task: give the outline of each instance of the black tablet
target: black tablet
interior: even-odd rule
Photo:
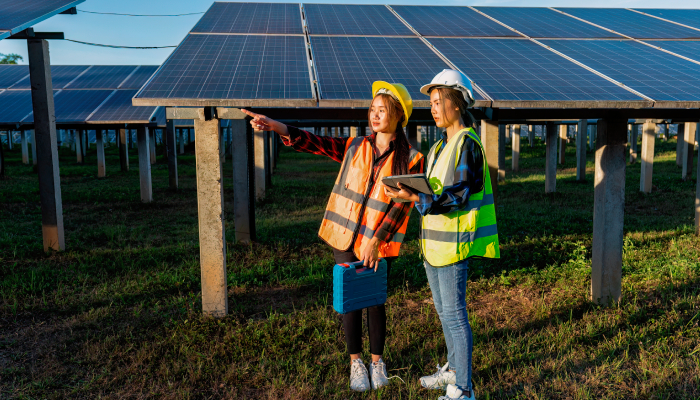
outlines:
[[[400,175],[384,177],[381,182],[387,186],[397,190],[400,190],[398,183],[400,183],[412,191],[417,194],[420,193],[432,195],[434,194],[425,174],[412,174],[410,175]]]

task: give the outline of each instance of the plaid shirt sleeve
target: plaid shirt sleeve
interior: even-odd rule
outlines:
[[[413,202],[393,202],[392,200],[390,210],[385,215],[379,227],[374,233],[374,237],[385,243],[390,242],[393,237],[398,231],[402,225],[405,219],[409,216],[413,206]],[[421,157],[419,161],[410,169],[409,174],[418,174],[424,172],[424,164],[425,158]]]
[[[309,153],[326,156],[342,164],[346,148],[348,138],[337,138],[314,135],[309,132],[301,130],[288,124],[287,128],[289,133],[288,137],[279,136],[282,138],[284,145],[292,147],[296,151]]]

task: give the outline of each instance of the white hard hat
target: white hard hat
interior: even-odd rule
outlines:
[[[432,89],[441,87],[454,89],[462,92],[468,107],[472,107],[475,101],[472,93],[472,81],[464,74],[462,72],[450,69],[444,69],[432,79],[431,83],[421,87],[420,92],[424,94],[428,95]]]

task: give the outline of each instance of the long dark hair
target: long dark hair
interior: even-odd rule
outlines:
[[[394,155],[392,167],[392,175],[403,175],[408,174],[409,166],[410,146],[402,126],[406,118],[403,108],[399,102],[388,94],[382,93],[374,97],[382,97],[387,109],[387,115],[390,120],[398,120],[395,130],[394,151]],[[368,119],[369,125],[371,128],[371,106],[368,112]]]
[[[464,98],[462,92],[455,89],[440,87],[440,88],[433,89],[438,91],[440,98],[440,102],[444,117],[445,113],[445,99],[449,99],[452,103],[452,104],[458,108],[465,126],[468,127],[475,128],[475,123],[476,121],[472,114],[468,110],[468,104]]]

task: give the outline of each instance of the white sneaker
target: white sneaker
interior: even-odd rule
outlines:
[[[423,387],[429,389],[435,389],[444,390],[448,384],[456,384],[456,376],[455,372],[448,370],[449,364],[448,362],[441,368],[438,363],[437,367],[438,371],[431,375],[425,376],[420,378],[420,382]]]
[[[350,385],[350,389],[356,391],[363,392],[369,390],[370,384],[367,370],[364,364],[361,359],[354,359],[351,364]]]
[[[454,384],[448,384],[447,387],[445,396],[440,396],[437,400],[475,400],[475,395],[473,389],[471,392],[471,396],[469,396],[469,393],[464,391],[460,389]]]
[[[388,378],[386,372],[386,365],[381,358],[378,362],[372,362],[370,365],[370,370],[372,389],[376,390],[389,384]]]

